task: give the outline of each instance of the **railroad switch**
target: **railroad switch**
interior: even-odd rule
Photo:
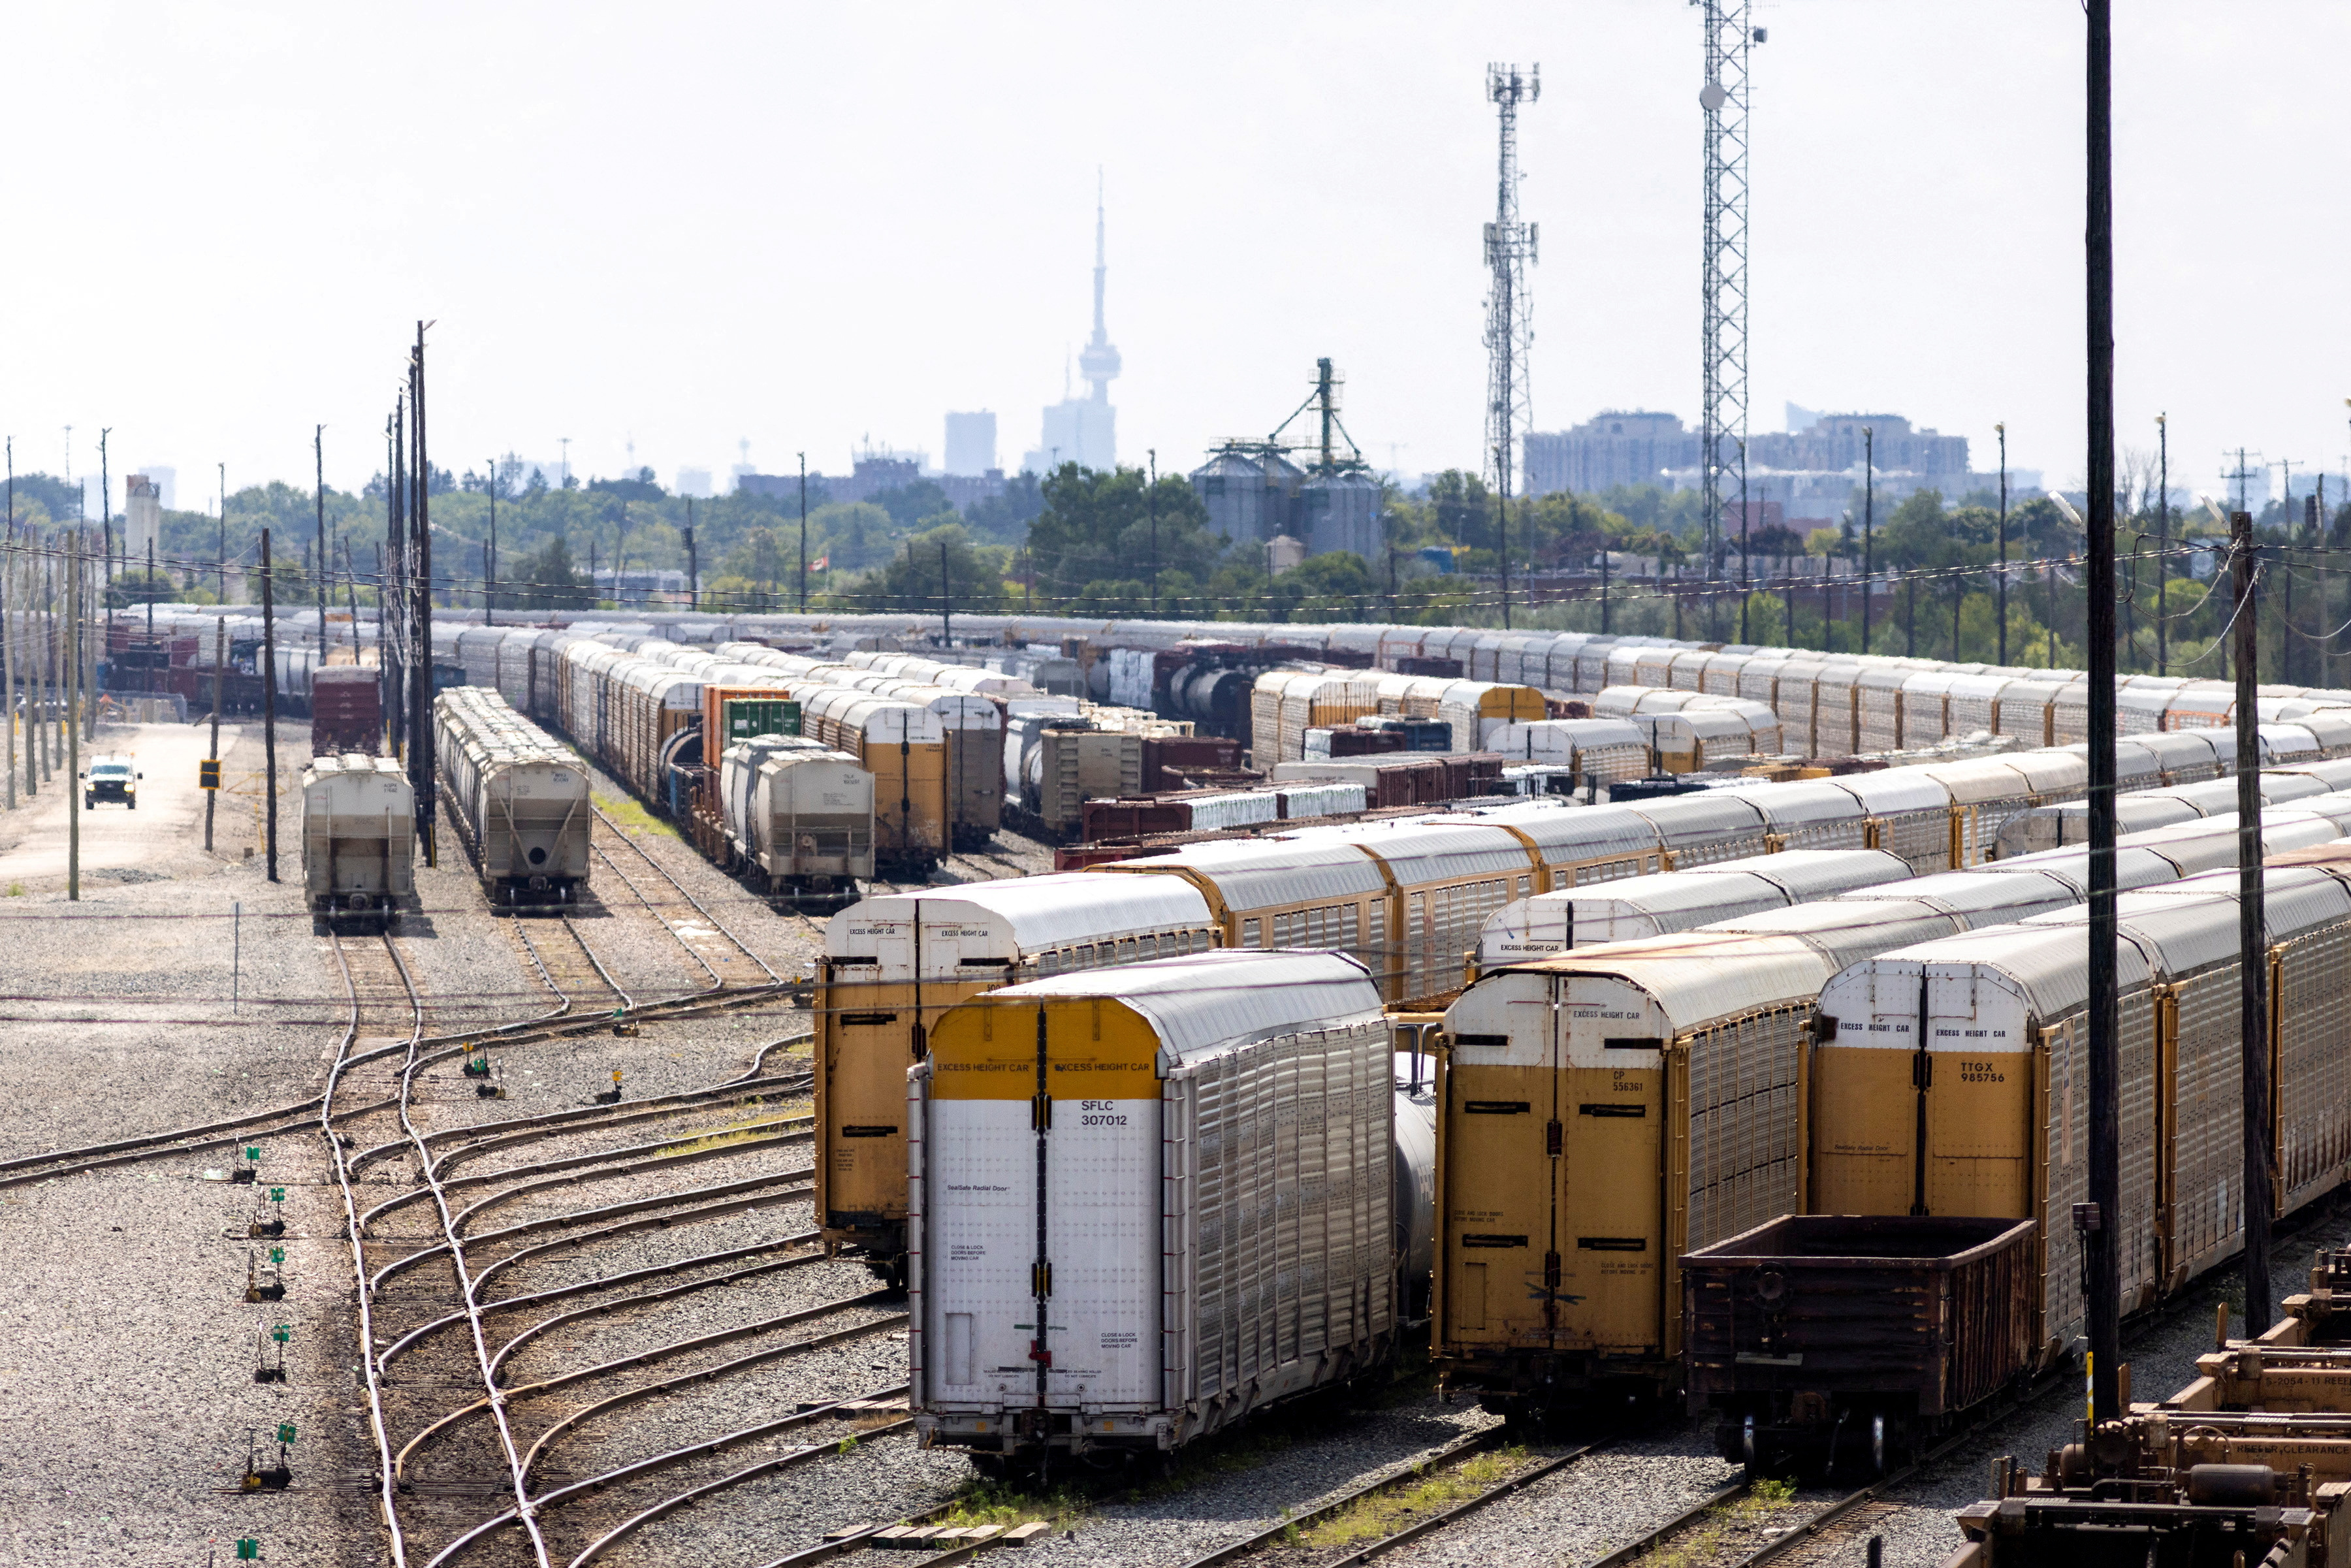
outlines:
[[[248,1280],[245,1298],[247,1302],[278,1301],[284,1299],[286,1290],[282,1271],[285,1254],[282,1247],[272,1247],[268,1251],[268,1262],[266,1268],[257,1267],[253,1252],[248,1249]]]
[[[285,1490],[291,1485],[290,1448],[295,1439],[296,1428],[292,1423],[282,1423],[276,1427],[275,1437],[277,1451],[275,1463],[265,1469],[258,1465],[253,1429],[249,1429],[246,1469],[240,1482],[240,1490],[246,1492]]]
[[[229,1179],[234,1185],[252,1185],[257,1180],[261,1149],[256,1145],[247,1145],[241,1150],[242,1161],[232,1168]]]
[[[257,1193],[255,1216],[249,1223],[249,1239],[277,1239],[286,1236],[286,1223],[282,1215],[286,1191],[281,1186],[266,1188],[269,1218],[262,1218],[263,1201]]]
[[[613,1070],[611,1073],[612,1087],[608,1091],[599,1092],[592,1097],[594,1103],[609,1105],[618,1103],[622,1097],[622,1073],[621,1070]]]
[[[507,1097],[502,1071],[494,1074],[489,1056],[486,1049],[479,1057],[468,1057],[464,1065],[465,1076],[475,1080],[475,1090],[478,1099],[502,1099]]]
[[[641,1032],[638,1023],[628,1017],[627,1010],[624,1007],[614,1009],[612,1015],[611,1032],[615,1037],[634,1038]]]
[[[265,1336],[257,1335],[257,1352],[254,1380],[257,1384],[286,1384],[288,1380],[284,1360],[286,1345],[290,1338],[290,1324],[277,1323]],[[272,1344],[276,1347],[273,1364]]]

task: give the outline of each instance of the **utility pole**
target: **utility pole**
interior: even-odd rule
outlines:
[[[265,844],[266,881],[278,882],[277,850],[278,816],[275,727],[276,691],[273,580],[274,577],[269,528],[261,531],[260,558],[264,635],[261,654],[263,686],[263,718],[266,810]]]
[[[495,625],[495,586],[496,565],[496,506],[497,497],[498,476],[496,460],[493,457],[488,464],[486,487],[488,498],[488,515],[485,557],[485,584],[484,591],[485,625]],[[689,497],[689,525],[686,535],[689,550],[692,547],[691,500]]]
[[[1148,449],[1149,473],[1146,491],[1151,559],[1149,596],[1152,615],[1155,619],[1160,612],[1156,583],[1159,566],[1159,558],[1156,525],[1156,487],[1155,448]],[[1325,386],[1326,414],[1323,444],[1326,468],[1330,460],[1330,447],[1327,382],[1327,361]],[[1393,559],[1391,559],[1391,574],[1393,579]],[[1393,580],[1391,598],[1393,602]]]
[[[807,549],[808,535],[808,503],[805,451],[798,453],[799,467],[799,612],[803,617],[807,613],[808,582]]]
[[[2158,430],[2158,538],[2157,637],[2158,676],[2168,676],[2168,619],[2166,609],[2168,559],[2168,414],[2158,413],[2157,420]]]
[[[1996,593],[1997,646],[1996,662],[2004,668],[2008,662],[2007,603],[2008,600],[2008,481],[2004,422],[1995,425],[2000,449],[2000,494],[1998,536],[1999,563],[1995,575]]]
[[[1490,360],[1485,443],[1492,459],[1498,506],[1498,555],[1500,566],[1500,606],[1503,629],[1510,626],[1507,525],[1519,434],[1531,425],[1531,393],[1528,369],[1532,333],[1526,273],[1538,257],[1539,226],[1520,219],[1516,127],[1519,104],[1540,99],[1540,66],[1522,74],[1515,65],[1489,65],[1486,93],[1499,110],[1499,149],[1496,217],[1486,230],[1485,255],[1491,276],[1484,340]]]
[[[218,601],[224,605],[227,603],[225,563],[225,463],[217,465],[219,480],[218,519],[217,584]]]
[[[1739,622],[1740,626],[1739,640],[1743,645],[1749,643],[1749,610],[1747,601],[1751,589],[1751,559],[1750,546],[1751,527],[1747,482],[1746,444],[1742,435],[1737,442],[1740,480],[1740,502],[1741,509],[1741,549],[1742,567],[1740,581],[1741,594]]]
[[[322,665],[327,659],[329,642],[327,617],[328,590],[328,551],[323,497],[323,423],[314,428],[314,493],[316,499],[317,539],[317,567],[314,582],[316,603],[319,615],[318,645],[319,662]]]
[[[1698,99],[1704,116],[1702,382],[1699,454],[1704,539],[1709,577],[1719,571],[1722,470],[1728,440],[1743,439],[1747,426],[1749,131],[1750,48],[1759,37],[1749,22],[1749,0],[1698,0],[1703,8],[1704,81]]]
[[[2088,538],[2087,541],[2088,789],[2090,828],[2088,968],[2089,1220],[2080,1238],[2085,1252],[2092,1423],[2127,1413],[2118,1401],[2121,1224],[2119,1006],[2117,985],[2116,566],[2111,87],[2111,0],[2087,0],[2086,143],[2086,303]],[[2256,1198],[2245,1194],[2249,1223]]]
[[[943,538],[939,542],[939,555],[942,575],[941,600],[943,626],[942,638],[943,649],[952,649],[952,602],[949,584],[947,543]]]
[[[1874,511],[1874,427],[1864,426],[1865,468],[1864,547],[1864,569],[1861,585],[1862,605],[1860,651],[1865,655],[1870,652],[1872,583],[1874,570],[1873,543]]]
[[[215,617],[214,676],[210,722],[210,742],[207,758],[217,768],[220,754],[219,737],[227,649],[225,618]],[[209,852],[213,850],[214,813],[218,791],[218,788],[205,790],[204,849]]]
[[[68,530],[67,554],[67,619],[69,642],[65,677],[66,702],[67,780],[68,794],[68,900],[76,903],[79,898],[79,840],[83,795],[79,766],[80,642],[81,528]]]
[[[693,517],[693,496],[685,497],[687,520],[684,532],[684,541],[688,557],[689,568],[689,610],[698,612],[698,562]]]
[[[2268,1070],[2268,964],[2264,918],[2260,750],[2257,721],[2257,556],[2251,512],[2241,509],[2231,515],[2231,570],[2234,620],[2240,886],[2241,1074],[2242,1098],[2244,1325],[2250,1338],[2271,1315],[2268,1259],[2272,1180],[2269,1143],[2272,1134]]]
[[[412,356],[411,390],[413,432],[413,557],[415,616],[412,685],[414,695],[411,751],[418,837],[427,867],[436,867],[434,736],[431,712],[434,692],[431,544],[429,517],[430,465],[426,432],[424,334],[428,323],[419,320]]]

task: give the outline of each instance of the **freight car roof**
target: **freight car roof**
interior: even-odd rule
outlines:
[[[1782,1001],[1815,995],[1833,971],[1820,951],[1799,936],[1776,935],[1730,936],[1721,932],[1686,932],[1651,938],[1599,945],[1496,967],[1493,977],[1517,974],[1615,976],[1651,996],[1677,1033]],[[1465,1002],[1487,984],[1483,978],[1465,994]]]
[[[1002,944],[1005,956],[1091,940],[1106,940],[1146,931],[1196,929],[1213,925],[1213,916],[1201,893],[1182,876],[1113,877],[1089,873],[1066,873],[869,898],[833,917],[827,929],[827,952],[838,956],[870,950],[870,939],[850,935],[853,927],[883,920],[911,921],[918,906],[924,922],[964,922],[989,928]]]
[[[1363,964],[1340,953],[1222,950],[1104,968],[1083,970],[1001,988],[976,999],[987,1005],[1010,1005],[1042,997],[1113,997],[1149,1020],[1175,1064],[1279,1035],[1376,1021],[1382,1015],[1378,991]]]

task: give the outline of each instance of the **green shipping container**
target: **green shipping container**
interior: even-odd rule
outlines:
[[[796,701],[775,698],[735,698],[723,702],[721,715],[726,744],[730,745],[753,737],[770,735],[799,736],[802,733],[800,706]]]

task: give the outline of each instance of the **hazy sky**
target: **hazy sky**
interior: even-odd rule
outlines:
[[[1701,53],[1696,14],[1680,0],[1574,0],[1554,5],[664,5],[318,6],[25,2],[4,23],[9,237],[0,423],[32,468],[94,467],[98,427],[112,425],[114,464],[173,463],[189,506],[225,460],[232,485],[309,476],[311,425],[325,421],[329,482],[350,486],[380,465],[381,427],[417,318],[432,319],[434,455],[459,469],[508,448],[611,474],[633,449],[668,484],[680,465],[788,469],[795,451],[838,473],[861,440],[940,454],[945,410],[995,409],[1002,462],[1016,465],[1087,329],[1095,168],[1106,168],[1121,457],[1188,468],[1216,437],[1264,432],[1301,399],[1317,354],[1347,374],[1345,419],[1374,461],[1415,472],[1476,462],[1484,372],[1479,225],[1491,210],[1495,120],[1481,87],[1488,60],[1541,63],[1544,94],[1523,116],[1524,209],[1542,228],[1534,277],[1536,426],[1555,429],[1611,406],[1697,412]],[[1782,428],[1783,404],[1894,411],[1973,440],[1980,467],[2005,418],[2014,462],[2066,480],[2082,472],[2081,11],[2076,0],[1786,0],[1757,8],[1771,37],[1754,55],[1752,429]],[[2120,395],[2125,444],[2151,447],[2157,411],[2170,411],[2176,475],[2211,486],[2223,445],[2336,466],[2351,445],[2340,278],[2347,246],[2340,67],[2351,54],[2351,6],[2335,0],[2137,0],[2116,8]]]

